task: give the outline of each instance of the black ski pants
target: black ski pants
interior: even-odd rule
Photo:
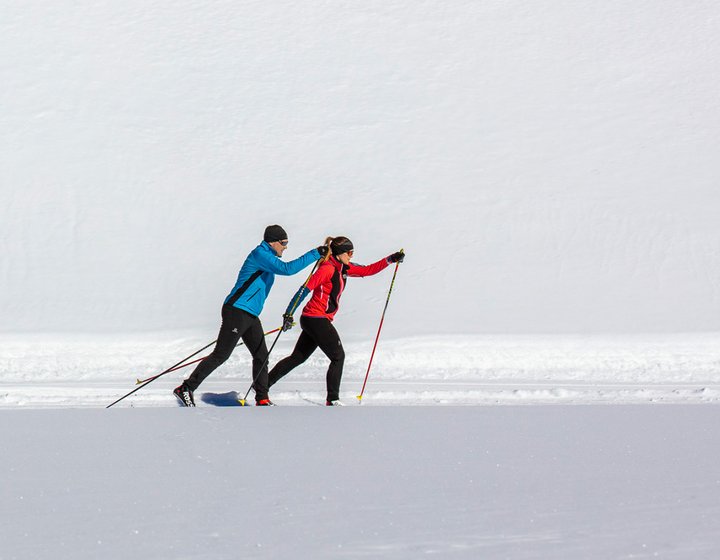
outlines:
[[[269,373],[269,385],[272,386],[294,368],[305,362],[313,353],[319,347],[330,360],[326,378],[327,394],[327,400],[332,401],[339,399],[339,392],[345,356],[344,350],[339,335],[329,319],[301,316],[300,323],[302,331],[291,355],[278,362]]]
[[[264,337],[263,328],[259,318],[245,311],[229,305],[222,305],[222,322],[217,340],[213,352],[198,365],[186,382],[190,389],[194,391],[209,375],[229,358],[241,338],[252,355],[252,370],[256,400],[268,399],[268,371],[267,364],[268,352]]]

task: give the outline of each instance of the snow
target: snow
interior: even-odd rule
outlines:
[[[669,335],[521,335],[431,336],[380,340],[363,401],[366,405],[460,404],[464,405],[557,403],[561,404],[720,403],[720,333]],[[0,335],[0,407],[102,407],[135,388],[135,381],[163,371],[212,341],[190,332],[113,335]],[[302,366],[296,369],[271,390],[272,399],[282,405],[304,405],[303,397],[321,401],[325,398],[324,374],[328,363],[322,352],[317,352]],[[201,389],[216,396],[235,391],[244,394],[249,386],[250,354],[242,347],[202,385]],[[352,403],[362,387],[372,348],[373,337],[345,340],[346,358],[341,397]],[[192,366],[170,373],[139,391],[123,405],[163,407],[177,404],[170,391],[193,370]],[[270,364],[289,354],[299,333],[297,327],[279,338]],[[398,320],[391,305],[387,313],[387,321]],[[207,356],[208,349],[192,359]]]
[[[720,57],[720,9],[715,2],[616,0],[536,4],[522,0],[320,2],[225,0],[132,0],[65,5],[5,0],[0,29],[0,191],[4,202],[0,207],[0,332],[114,332],[216,328],[220,302],[228,294],[242,260],[257,243],[266,224],[281,223],[291,236],[286,258],[295,258],[330,235],[347,235],[355,242],[357,262],[369,263],[403,247],[409,253],[392,300],[405,320],[387,325],[391,337],[456,333],[694,332],[720,330],[720,237],[717,145],[720,131],[717,61]],[[356,306],[344,309],[347,333],[362,335],[374,327],[385,279],[365,279],[352,285]],[[279,279],[266,316],[279,318],[299,281]]]
[[[170,392],[188,370],[173,371],[107,410],[103,408],[135,387],[134,379],[160,372],[208,342],[189,332],[115,336],[7,335],[0,337],[3,377],[0,383],[0,417],[4,426],[0,510],[7,521],[0,527],[0,558],[238,558],[416,558],[420,556],[447,558],[712,558],[720,552],[716,528],[720,520],[717,440],[720,434],[720,334],[619,336],[439,336],[381,340],[361,406],[358,400],[372,341],[349,340],[342,392],[343,408],[323,407],[325,359],[319,354],[274,387],[270,394],[278,406],[270,408],[236,406],[249,384],[250,356],[242,347],[198,389],[195,409],[180,408]],[[294,329],[280,338],[273,361],[288,352],[298,333]]]
[[[109,409],[103,408],[135,387],[135,379],[162,371],[209,342],[196,334],[167,332],[126,335],[0,335],[0,420],[2,424],[0,558],[265,558],[566,558],[710,558],[720,553],[716,527],[720,520],[717,440],[720,434],[720,334],[619,336],[446,336],[381,339],[362,404],[357,399],[371,350],[371,340],[346,342],[348,360],[341,393],[345,408],[315,406],[324,401],[325,360],[318,354],[272,389],[273,408],[239,407],[236,400],[249,386],[250,356],[242,347],[198,389],[195,409],[180,408],[170,392],[188,370],[171,372]],[[295,329],[280,338],[273,361],[288,353],[298,333]]]
[[[3,427],[0,545],[2,559],[87,558],[434,558],[714,558],[720,551],[717,527],[720,516],[720,479],[717,474],[720,408],[716,406],[591,406],[467,407],[311,407],[162,409],[56,410],[0,411]]]
[[[0,23],[0,400],[0,560],[103,559],[542,558],[717,558],[720,553],[720,456],[720,235],[718,178],[720,9],[715,3],[654,0],[540,3],[503,0],[325,2],[197,0],[52,3],[7,0]],[[339,233],[354,240],[358,262],[369,263],[403,246],[409,256],[400,267],[362,406],[358,400],[391,274],[351,281],[336,321],[347,355],[341,395],[345,408],[323,407],[326,360],[318,353],[271,390],[275,408],[237,407],[249,384],[249,354],[241,348],[199,388],[196,409],[181,409],[170,392],[190,369],[170,373],[107,410],[140,379],[166,369],[216,337],[220,307],[244,258],[270,223],[281,223],[290,234],[287,260]],[[277,280],[261,319],[268,330],[276,326],[302,275]],[[271,361],[289,354],[298,329],[282,335]]]

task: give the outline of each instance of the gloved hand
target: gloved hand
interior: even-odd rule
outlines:
[[[293,316],[287,313],[282,315],[284,316],[283,317],[282,332],[285,332],[291,329],[293,325],[294,321]]]
[[[328,253],[329,249],[326,245],[322,245],[318,247],[317,248],[318,252],[319,252],[321,257],[324,258]]]
[[[389,263],[404,262],[404,258],[405,254],[402,250],[392,254],[387,257],[388,264]]]

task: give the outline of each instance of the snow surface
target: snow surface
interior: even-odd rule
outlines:
[[[161,371],[208,342],[196,335],[163,333],[120,336],[0,336],[0,421],[2,425],[0,464],[0,559],[101,558],[420,558],[713,558],[720,554],[720,475],[717,467],[720,427],[720,334],[618,337],[496,336],[432,337],[381,340],[362,405],[357,401],[371,348],[370,341],[346,342],[348,361],[341,395],[347,407],[323,407],[325,360],[317,355],[271,390],[277,408],[238,407],[236,398],[249,387],[250,356],[242,347],[198,389],[196,409],[181,409],[170,392],[188,370],[171,372],[108,410],[102,408],[135,387],[135,379]],[[287,353],[298,333],[295,329],[280,339],[273,361]]]
[[[720,417],[720,190],[718,74],[720,7],[712,2],[621,0],[539,3],[505,0],[323,2],[199,0],[52,3],[6,0],[0,20],[0,430],[0,560],[72,559],[389,558],[635,558],[702,559],[720,556]],[[282,223],[290,233],[289,259],[331,235],[346,234],[356,242],[356,261],[368,263],[404,246],[409,256],[400,271],[362,407],[357,402],[390,274],[351,282],[336,322],[348,354],[342,390],[345,408],[323,408],[325,361],[319,354],[273,389],[274,409],[232,406],[249,385],[248,353],[241,349],[197,391],[197,409],[179,409],[170,391],[189,370],[170,373],[112,408],[103,408],[135,387],[135,379],[163,370],[215,337],[220,307],[244,258],[269,223]],[[272,329],[301,279],[279,277],[262,318]],[[288,353],[298,330],[282,337],[272,361]]]
[[[710,559],[720,555],[719,406],[670,405],[666,406],[423,407],[318,407],[147,409],[0,411],[3,428],[0,498],[0,557],[4,559],[71,559],[363,558],[581,558],[585,559],[632,558]]]
[[[719,3],[676,0],[586,0],[536,3],[523,0],[377,0],[309,3],[292,0],[124,0],[120,2],[33,2],[4,0],[0,28],[0,253],[0,332],[216,329],[220,302],[228,293],[241,263],[269,223],[283,223],[292,240],[286,256],[294,258],[329,235],[347,234],[356,243],[356,260],[368,263],[404,246],[409,255],[393,299],[404,320],[387,324],[391,337],[443,333],[511,333],[720,331],[720,164]],[[361,335],[374,327],[386,282],[380,278],[353,282],[354,308],[345,307],[346,331]],[[299,284],[296,277],[279,281],[266,313],[277,319]]]
[[[720,333],[702,335],[562,336],[435,336],[380,340],[364,398],[364,404],[401,405],[430,404],[561,404],[696,403],[720,403]],[[163,371],[212,341],[189,333],[152,333],[129,335],[0,335],[0,407],[102,407],[135,388],[135,381]],[[270,391],[277,404],[304,405],[303,397],[320,401],[325,398],[325,375],[327,360],[319,350],[302,366],[292,372]],[[242,347],[199,388],[211,401],[234,390],[244,395],[250,384],[250,354]],[[373,339],[345,341],[346,357],[341,397],[353,405],[366,373]],[[171,390],[194,369],[194,365],[170,373],[149,385],[118,406],[176,406]],[[270,366],[290,352],[300,331],[296,327],[280,338],[272,357]]]

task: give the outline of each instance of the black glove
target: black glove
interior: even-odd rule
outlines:
[[[402,250],[392,254],[387,257],[387,260],[389,263],[404,262],[404,258],[405,254]]]
[[[282,332],[285,332],[291,329],[293,325],[294,321],[293,316],[287,313],[283,315],[283,319]]]
[[[326,245],[322,245],[316,248],[322,258],[324,258],[328,253],[329,249]]]

